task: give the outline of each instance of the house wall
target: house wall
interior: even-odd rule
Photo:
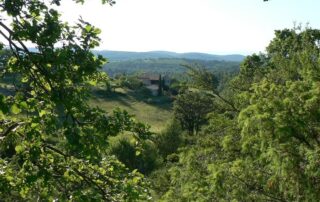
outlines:
[[[144,85],[149,86],[147,85],[151,85],[151,83],[150,79],[145,78],[141,78],[143,79],[140,79]]]
[[[147,87],[151,92],[153,96],[157,96],[158,94],[158,90],[159,86],[157,85],[151,85],[147,86]]]

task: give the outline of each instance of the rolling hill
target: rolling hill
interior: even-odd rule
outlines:
[[[109,59],[110,62],[119,61],[135,60],[140,59],[149,59],[170,58],[188,59],[199,60],[207,60],[226,61],[239,62],[243,60],[245,56],[243,55],[236,54],[226,55],[215,55],[204,53],[191,52],[189,53],[180,53],[164,51],[160,51],[138,52],[117,51],[99,50],[94,50],[94,53],[99,54]]]

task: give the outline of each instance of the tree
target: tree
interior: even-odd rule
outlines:
[[[189,71],[187,72],[190,79],[189,83],[190,87],[196,88],[206,94],[206,95],[218,100],[224,104],[222,105],[227,105],[227,108],[231,108],[232,111],[237,112],[239,111],[232,102],[222,96],[218,89],[219,84],[219,80],[218,79],[214,73],[209,71],[205,68],[203,66],[195,65],[184,65]]]
[[[178,121],[174,119],[168,122],[164,130],[159,134],[155,137],[155,142],[158,148],[159,152],[165,160],[167,156],[171,154],[176,152],[178,148],[182,145],[183,140],[182,139],[182,134],[183,132]]]
[[[263,186],[269,188],[263,190],[281,199],[288,200],[315,201],[319,200],[319,176],[313,168],[318,166],[314,159],[318,158],[319,140],[319,130],[317,126],[319,123],[319,112],[318,110],[320,101],[319,92],[319,49],[318,42],[320,38],[320,31],[308,28],[304,30],[296,29],[288,29],[276,31],[276,36],[267,48],[269,60],[267,64],[267,70],[263,79],[252,85],[252,92],[245,94],[250,101],[249,105],[243,108],[238,118],[241,127],[242,143],[242,148],[249,153],[254,155],[256,159],[254,163],[262,170],[268,171],[268,174],[263,174],[264,179],[259,183]]]
[[[184,93],[177,96],[175,101],[174,104],[174,116],[180,123],[182,127],[188,131],[190,135],[193,134],[197,134],[199,131],[201,126],[206,123],[207,117],[206,117],[208,113],[212,111],[212,101],[209,97],[202,93],[188,91]]]
[[[0,94],[0,198],[5,201],[67,200],[82,201],[119,201],[146,200],[150,197],[145,190],[147,186],[142,175],[137,172],[130,172],[114,157],[107,154],[107,138],[125,131],[131,131],[137,142],[142,138],[147,138],[150,133],[144,125],[136,122],[126,112],[116,111],[112,114],[108,114],[98,108],[92,108],[87,103],[91,86],[106,78],[99,70],[106,60],[100,56],[96,56],[89,50],[99,45],[99,29],[80,18],[75,27],[61,21],[58,12],[54,7],[60,5],[60,0],[45,1],[35,0],[1,0],[0,6],[7,19],[11,24],[7,25],[4,20],[0,20],[0,33],[5,40],[12,55],[8,60],[5,66],[0,69],[4,75],[14,73],[17,77],[21,85],[17,85],[12,97]],[[37,51],[33,52],[26,47],[25,42],[30,42],[36,45]],[[103,3],[114,4],[112,0],[102,0]],[[77,3],[83,3],[83,0],[76,0]]]
[[[143,150],[138,150],[135,145],[135,139],[129,136],[119,136],[114,138],[113,137],[110,147],[110,153],[114,155],[122,162],[131,170],[135,170],[136,169],[140,172],[147,175],[151,173],[158,166],[159,162],[159,157],[156,146],[152,141],[148,140],[143,142],[142,145]]]
[[[268,46],[266,55],[250,55],[242,64],[239,75],[237,75],[225,91],[229,91],[234,94],[228,102],[234,103],[238,111],[224,107],[210,114],[207,125],[199,135],[194,145],[179,149],[179,162],[168,168],[169,174],[169,182],[162,183],[170,185],[161,199],[169,201],[189,200],[196,201],[319,201],[320,197],[319,169],[319,135],[320,77],[319,48],[320,30],[308,28],[304,30],[294,28],[276,31],[275,37]],[[218,96],[212,99],[221,100]],[[228,114],[233,111],[233,117]]]
[[[162,96],[163,92],[163,86],[164,88],[163,81],[161,74],[159,74],[159,78],[158,91],[158,96]]]

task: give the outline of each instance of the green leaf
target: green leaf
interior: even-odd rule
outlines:
[[[17,145],[15,148],[15,150],[17,153],[21,153],[24,149],[25,148],[21,145]]]
[[[141,151],[137,150],[135,153],[136,156],[139,156],[141,153]]]
[[[89,80],[88,83],[93,86],[96,86],[97,85],[97,81],[95,80]]]
[[[85,28],[86,31],[89,32],[91,31],[92,27],[91,25],[86,25]]]
[[[32,123],[31,126],[31,128],[35,128],[40,124],[38,123]]]
[[[140,182],[140,177],[134,177],[132,181],[133,181],[134,184],[138,184],[139,180]]]
[[[21,80],[22,83],[27,83],[29,81],[28,77],[23,77]]]
[[[96,28],[94,31],[94,33],[98,35],[101,34],[101,29]]]
[[[21,109],[15,104],[14,103],[11,107],[11,112],[14,114],[19,114],[21,111]]]
[[[42,110],[39,112],[39,116],[42,117],[47,113],[45,110]]]
[[[24,101],[22,102],[19,103],[19,104],[22,109],[28,109],[28,104]]]

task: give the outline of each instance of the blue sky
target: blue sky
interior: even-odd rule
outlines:
[[[292,28],[295,23],[305,25],[308,23],[312,28],[320,28],[320,0],[271,0],[267,3],[262,0],[116,0],[116,5],[112,7],[100,5],[100,0],[90,0],[82,6],[76,5],[70,0],[65,0],[61,10],[64,19],[72,23],[76,21],[79,15],[96,26],[102,29],[101,37],[102,41],[100,49],[131,51],[142,51],[161,50],[181,52],[203,52],[217,54],[231,54],[235,53],[246,54],[263,51],[273,37],[274,29]]]

